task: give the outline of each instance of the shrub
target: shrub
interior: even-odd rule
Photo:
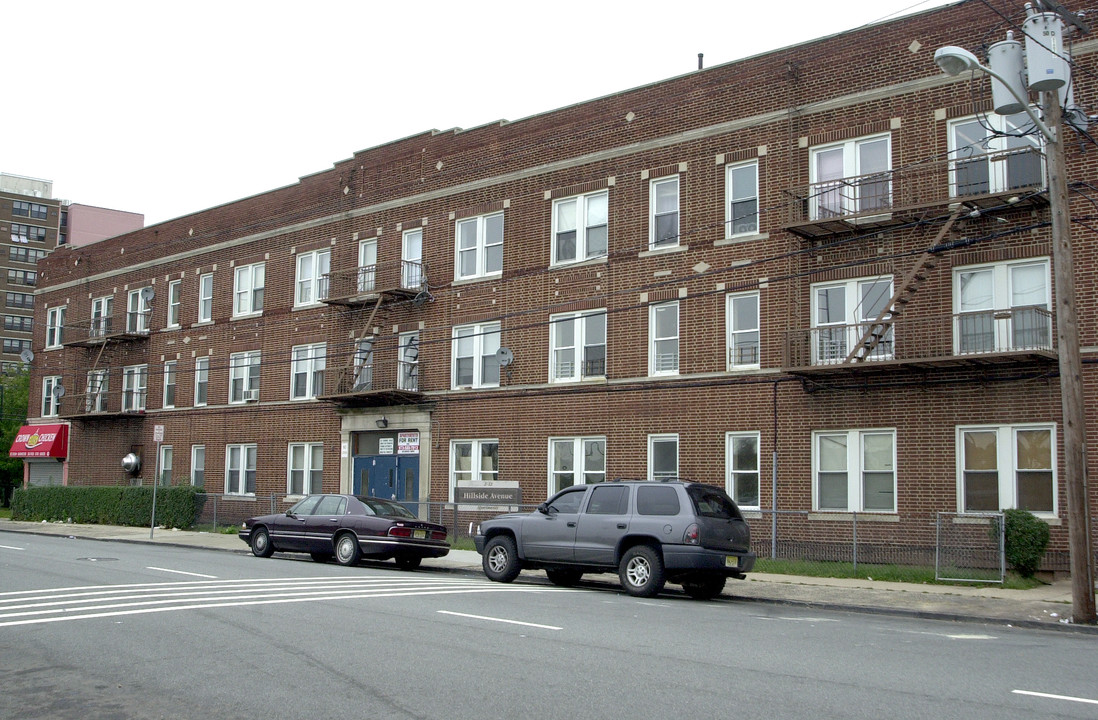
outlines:
[[[1016,509],[1007,509],[1003,511],[1005,526],[1005,555],[1007,563],[1023,577],[1032,577],[1039,568],[1050,539],[1050,532],[1047,524],[1028,511]]]
[[[97,487],[35,487],[15,490],[12,502],[12,518],[16,520],[47,521],[71,521],[76,523],[136,526],[148,525],[151,519],[153,488],[149,487]],[[157,488],[156,505],[156,521],[158,525],[171,528],[188,528],[193,525],[200,509],[196,489],[190,485]]]

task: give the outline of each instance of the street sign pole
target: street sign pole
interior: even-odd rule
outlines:
[[[157,487],[159,483],[159,465],[161,444],[164,438],[164,425],[154,425],[154,440],[157,446],[156,451],[156,458],[154,462],[153,492],[150,528],[150,540],[154,538],[155,527]]]

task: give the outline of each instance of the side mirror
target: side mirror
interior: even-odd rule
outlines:
[[[548,515],[549,513],[549,507],[546,502],[542,502],[536,508],[538,512]]]

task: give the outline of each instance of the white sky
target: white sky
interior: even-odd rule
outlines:
[[[0,52],[6,66],[7,110],[0,122],[0,171],[54,181],[54,198],[145,214],[148,225],[292,183],[367,148],[433,129],[470,128],[501,119],[513,120],[693,71],[700,51],[707,67],[944,4],[950,0],[786,0],[778,2],[690,0],[670,6],[650,0],[557,0],[545,3],[494,0],[382,2],[364,0],[132,2],[109,0],[1,0],[4,31]]]

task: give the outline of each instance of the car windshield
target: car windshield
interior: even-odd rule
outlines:
[[[718,489],[699,486],[691,486],[687,489],[695,507],[696,515],[721,519],[742,519],[737,507],[727,495]]]
[[[415,519],[414,515],[401,504],[378,498],[368,497],[357,497],[367,508],[373,514],[383,516],[391,516]]]

